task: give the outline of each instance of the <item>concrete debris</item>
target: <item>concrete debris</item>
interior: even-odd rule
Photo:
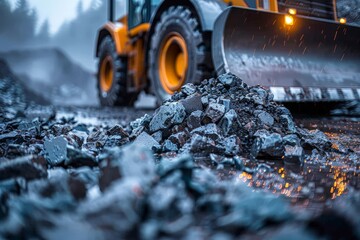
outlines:
[[[182,122],[185,118],[186,114],[184,106],[180,103],[169,103],[169,104],[161,106],[155,113],[149,125],[149,130],[152,132],[157,132],[155,131],[166,129]]]
[[[313,133],[297,129],[289,110],[273,101],[273,94],[259,86],[249,87],[242,80],[231,74],[224,74],[215,79],[204,80],[201,84],[185,86],[169,100],[158,109],[153,116],[148,117],[149,125],[140,119],[132,123],[133,131],[141,127],[141,131],[151,135],[156,132],[156,141],[162,144],[163,153],[170,151],[180,153],[189,151],[197,155],[208,155],[212,153],[223,153],[234,156],[238,155],[250,158],[261,158],[284,159],[285,145],[307,149],[328,149],[327,139],[320,133]],[[181,140],[176,138],[177,134],[181,135]],[[226,137],[232,136],[231,141]],[[239,145],[235,147],[234,141]],[[170,142],[177,146],[171,146]]]
[[[71,117],[59,117],[52,113],[45,118],[40,117],[32,120],[22,117],[12,118],[0,123],[0,239],[61,239],[65,238],[90,239],[234,239],[243,237],[259,239],[279,236],[285,238],[293,237],[291,229],[296,226],[296,234],[310,238],[330,238],[335,234],[324,219],[331,218],[345,230],[349,239],[360,238],[358,215],[358,197],[355,192],[352,204],[338,204],[334,211],[342,211],[346,218],[332,212],[329,216],[322,212],[316,216],[294,212],[289,200],[299,199],[317,203],[326,196],[331,198],[344,193],[349,194],[355,189],[357,181],[352,179],[345,183],[345,169],[350,171],[349,176],[357,176],[359,154],[332,140],[320,131],[309,131],[296,126],[290,113],[286,108],[274,102],[272,94],[259,86],[249,87],[234,75],[226,74],[216,79],[208,79],[197,85],[186,85],[152,115],[146,115],[128,124],[115,123],[81,124]],[[329,177],[328,185],[313,183],[319,177],[322,183]],[[327,167],[332,176],[322,175]]]

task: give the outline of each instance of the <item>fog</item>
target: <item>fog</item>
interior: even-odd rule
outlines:
[[[105,1],[93,0],[91,6],[85,11],[80,3],[77,8],[77,18],[71,21],[66,22],[62,25],[57,33],[50,35],[49,22],[45,21],[38,30],[36,29],[38,18],[37,12],[29,6],[27,0],[19,0],[16,5],[15,9],[11,11],[11,6],[7,0],[0,0],[0,14],[1,18],[0,25],[0,51],[19,50],[31,48],[58,48],[64,51],[66,55],[88,70],[94,72],[96,68],[94,56],[94,49],[97,31],[106,21],[107,11]]]
[[[35,92],[41,89],[53,104],[60,104],[64,103],[71,104],[96,104],[95,74],[97,69],[95,55],[95,48],[97,31],[107,20],[107,0],[92,0],[90,7],[85,10],[80,2],[76,10],[77,18],[64,23],[55,34],[50,34],[50,26],[48,21],[45,21],[38,27],[39,17],[37,12],[31,8],[27,0],[17,0],[14,8],[9,2],[11,0],[0,0],[0,57],[7,61],[13,72],[21,77],[24,84],[28,84]],[[348,22],[360,24],[360,0],[338,0],[338,13],[340,17],[346,17]],[[117,0],[115,15],[119,17],[125,13],[127,0]],[[80,94],[82,85],[86,92],[80,96],[73,94]]]

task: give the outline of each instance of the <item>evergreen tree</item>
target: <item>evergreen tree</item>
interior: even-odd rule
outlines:
[[[77,8],[77,15],[78,17],[82,15],[84,11],[83,2],[84,1],[80,0],[78,3]]]
[[[18,0],[16,6],[16,8],[13,13],[13,19],[14,23],[16,23],[15,27],[12,29],[13,33],[12,36],[15,41],[21,43],[29,42],[30,41],[34,38],[35,34],[35,28],[37,20],[37,14],[35,10],[31,10],[27,1],[28,0]]]
[[[50,30],[49,30],[50,28],[48,19],[44,21],[40,28],[37,38],[42,44],[44,43],[48,43],[50,39]]]
[[[8,33],[9,29],[9,22],[10,24],[12,20],[12,16],[11,7],[8,1],[0,1],[0,14],[1,18],[0,25],[0,35],[4,35]]]

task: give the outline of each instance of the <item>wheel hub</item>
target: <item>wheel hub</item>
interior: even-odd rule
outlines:
[[[188,64],[188,55],[186,43],[184,39],[180,34],[176,33],[171,33],[164,42],[160,51],[159,60],[159,71],[160,81],[165,91],[170,94],[173,94],[174,92],[179,90],[185,81]]]
[[[100,86],[102,91],[105,92],[109,92],[110,88],[111,89],[113,82],[113,65],[111,56],[106,56],[103,60],[101,64],[100,73]]]

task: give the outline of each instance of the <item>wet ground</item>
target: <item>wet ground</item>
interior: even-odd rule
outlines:
[[[87,239],[238,239],[238,237],[254,239],[288,239],[290,235],[303,239],[354,239],[360,235],[360,215],[359,158],[360,125],[357,116],[300,114],[272,101],[272,94],[258,86],[249,87],[233,75],[226,74],[214,79],[205,80],[198,85],[187,84],[169,100],[156,109],[73,107],[41,107],[36,105],[17,110],[10,105],[0,124],[0,238],[62,239],[66,238]],[[343,113],[353,111],[355,105],[350,105]],[[299,106],[308,112],[316,109]]]
[[[224,170],[214,168],[220,178],[225,179],[236,177],[241,181],[247,184],[250,188],[270,192],[276,195],[283,195],[289,200],[296,211],[308,210],[308,213],[316,215],[324,210],[332,207],[334,200],[350,192],[354,192],[360,191],[360,163],[354,159],[334,158],[330,158],[319,161],[305,161],[302,166],[295,164],[272,160],[257,160],[241,159],[246,167],[244,171],[238,171],[235,169],[228,169]],[[85,124],[91,126],[100,126],[105,128],[109,126],[120,125],[126,129],[130,122],[146,114],[151,114],[155,111],[151,109],[117,108],[77,107],[37,107],[29,107],[25,113],[29,118],[40,117],[45,117],[53,111],[57,111],[57,118],[73,119],[80,124]],[[302,113],[298,113],[294,115],[294,119],[297,125],[312,130],[319,129],[325,133],[329,139],[342,143],[342,147],[348,148],[359,154],[360,150],[360,118],[357,116],[331,116],[330,114],[322,113],[318,115],[309,115]]]

